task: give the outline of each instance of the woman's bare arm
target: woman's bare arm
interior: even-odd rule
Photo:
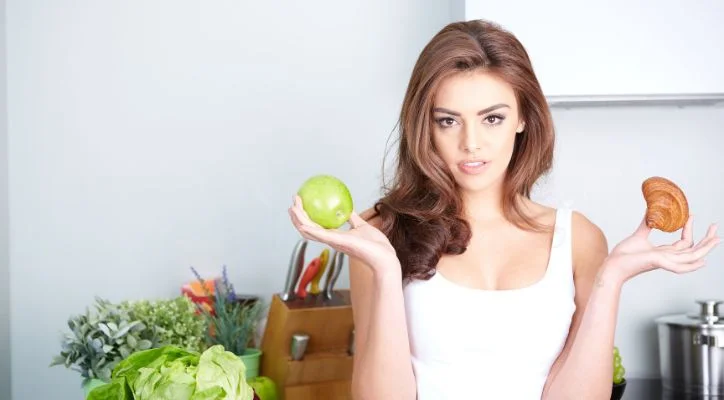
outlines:
[[[355,353],[352,383],[353,398],[361,400],[374,399],[415,399],[416,395],[415,379],[412,368],[408,335],[400,273],[376,274],[359,260],[350,258],[350,283],[355,329]],[[399,271],[399,266],[389,266],[384,269]]]
[[[400,265],[389,265],[372,268],[357,259],[350,257],[350,284],[355,330],[355,353],[352,383],[353,398],[361,400],[374,399],[387,399],[414,400],[416,396],[416,385],[412,367],[401,279]],[[373,271],[388,271],[383,273]]]
[[[350,286],[355,332],[355,352],[352,381],[352,393],[354,399],[387,399],[414,400],[416,396],[416,386],[411,361],[403,295],[400,263],[395,250],[385,235],[375,226],[380,222],[374,219],[369,221],[353,211],[349,217],[350,230],[325,229],[311,220],[304,210],[301,198],[295,194],[293,206],[288,211],[294,225],[304,238],[326,244],[346,254],[350,261]],[[373,209],[362,214],[373,215]]]
[[[648,237],[651,231],[644,218],[634,233],[616,245],[607,256],[607,241],[599,228],[578,215],[574,219],[574,265],[576,277],[576,303],[578,308],[571,333],[563,351],[552,369],[544,391],[543,399],[561,400],[574,399],[609,400],[613,381],[613,350],[620,297],[623,284],[630,279],[645,272],[660,268],[679,274],[696,271],[705,264],[705,258],[719,243],[715,225],[710,226],[704,238],[694,245],[691,216],[683,230],[681,239],[667,245],[655,245],[649,242]]]

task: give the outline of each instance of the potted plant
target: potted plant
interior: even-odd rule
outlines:
[[[182,295],[168,299],[124,301],[121,306],[153,330],[156,338],[157,346],[173,345],[186,350],[201,353],[205,348],[205,335],[206,323],[197,313],[197,308],[189,297]]]
[[[238,296],[228,278],[226,267],[224,265],[221,279],[217,279],[214,284],[214,293],[208,292],[207,296],[212,300],[210,309],[198,303],[199,310],[206,320],[208,327],[206,331],[206,342],[208,346],[220,344],[227,350],[239,356],[246,366],[247,380],[259,376],[259,367],[262,351],[254,346],[253,339],[257,324],[263,315],[264,305],[260,299],[256,298],[251,299],[247,297],[243,298]],[[203,288],[207,287],[205,281],[195,269],[191,267],[192,271]]]
[[[620,400],[622,397],[626,387],[625,373],[625,369],[623,365],[619,350],[618,348],[614,346],[613,351],[614,360],[613,365],[613,387],[612,391],[611,400]]]
[[[154,332],[127,310],[102,298],[96,297],[94,310],[87,308],[85,314],[71,316],[68,320],[68,326],[71,333],[65,334],[61,341],[61,353],[53,357],[50,366],[63,365],[67,368],[78,371],[83,379],[81,384],[86,394],[94,387],[110,381],[113,368],[121,361],[136,351],[152,348],[155,344]]]

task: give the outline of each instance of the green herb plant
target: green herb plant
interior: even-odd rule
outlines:
[[[214,301],[210,311],[200,305],[197,306],[207,321],[206,341],[208,346],[221,345],[228,351],[240,356],[244,354],[252,339],[258,323],[266,309],[261,300],[250,302],[240,302],[227,276],[226,266],[223,266],[223,278],[214,282],[215,294],[207,291],[206,295]],[[205,281],[192,266],[192,271],[201,284],[205,288]]]
[[[97,296],[94,309],[86,308],[86,313],[72,316],[67,320],[71,333],[65,334],[61,341],[61,352],[52,359],[50,366],[63,365],[67,368],[77,371],[85,379],[98,379],[108,382],[111,378],[111,372],[118,363],[136,351],[150,349],[156,345],[156,339],[153,331],[130,311]]]
[[[196,313],[196,307],[191,299],[184,295],[169,299],[125,301],[120,305],[131,313],[145,324],[153,329],[159,346],[172,345],[189,351],[200,352],[204,350],[206,324],[204,319]]]

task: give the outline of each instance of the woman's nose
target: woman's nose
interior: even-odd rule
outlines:
[[[464,137],[462,143],[464,151],[469,152],[474,152],[480,149],[480,145],[482,140],[482,134],[479,128],[474,126],[468,125],[465,130]]]

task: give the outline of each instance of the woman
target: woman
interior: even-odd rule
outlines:
[[[401,112],[398,161],[394,183],[371,211],[350,217],[350,231],[324,230],[309,220],[297,196],[289,212],[295,226],[305,238],[322,242],[349,255],[351,292],[356,332],[356,350],[352,388],[355,399],[609,399],[612,385],[613,342],[620,291],[624,282],[648,270],[662,268],[678,273],[693,271],[704,265],[704,257],[720,242],[713,225],[703,240],[693,246],[691,218],[683,229],[681,239],[670,245],[656,247],[647,241],[650,229],[643,220],[634,234],[609,251],[603,232],[583,215],[569,209],[553,209],[530,200],[531,187],[552,165],[554,128],[547,104],[524,48],[511,34],[486,21],[452,23],[437,34],[422,52],[414,68]]]

